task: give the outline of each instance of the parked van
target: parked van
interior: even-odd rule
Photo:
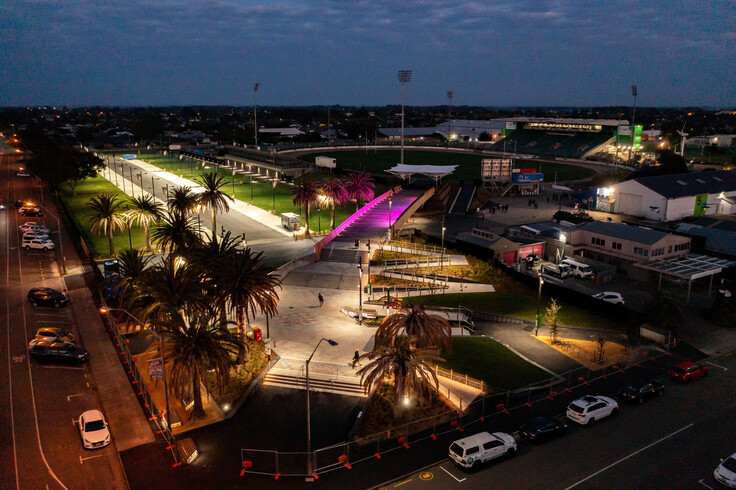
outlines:
[[[576,261],[572,259],[566,258],[561,263],[569,266],[573,276],[582,279],[594,279],[594,274],[592,270],[589,265],[581,262]]]
[[[500,432],[490,433],[486,432],[483,432],[458,440],[452,443],[449,449],[449,455],[452,460],[463,468],[470,468],[489,460],[505,455],[510,456],[514,454],[517,446],[515,439],[511,435]]]
[[[544,274],[562,279],[568,277],[572,275],[571,269],[569,265],[563,263],[559,264],[554,264],[550,263],[542,266],[542,274]]]

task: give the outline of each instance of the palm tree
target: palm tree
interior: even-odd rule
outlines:
[[[152,196],[147,194],[144,196],[130,198],[132,205],[125,215],[132,222],[136,222],[144,228],[147,251],[152,249],[149,230],[150,224],[156,224],[164,217],[164,207]]]
[[[334,231],[335,225],[335,214],[336,206],[344,204],[347,202],[350,196],[343,183],[340,179],[332,178],[322,183],[321,194],[324,198],[324,204],[330,206],[331,214],[330,228]]]
[[[187,216],[192,213],[196,209],[198,202],[198,197],[189,186],[182,186],[180,187],[176,187],[169,193],[168,206],[170,212],[176,212],[185,216]]]
[[[185,255],[190,251],[198,244],[200,239],[195,230],[195,221],[193,217],[177,211],[172,211],[163,217],[156,227],[152,231],[151,235],[153,239],[159,247],[179,255]]]
[[[374,351],[365,354],[360,358],[370,360],[368,364],[357,372],[361,377],[361,383],[367,393],[383,379],[392,380],[394,388],[394,417],[399,415],[404,398],[412,394],[422,395],[426,386],[437,388],[439,383],[435,371],[423,365],[425,360],[435,362],[441,361],[436,348],[427,348],[413,349],[405,339],[401,339],[391,346],[377,346]]]
[[[245,249],[222,259],[216,269],[214,281],[218,284],[218,291],[226,298],[232,310],[236,312],[236,323],[239,335],[244,339],[246,322],[259,310],[263,315],[274,316],[277,312],[279,297],[275,290],[280,286],[280,279],[270,273],[274,270],[262,263],[262,252],[255,254],[249,249]],[[245,358],[245,343],[238,355],[239,362],[243,362]]]
[[[396,313],[385,318],[377,330],[375,336],[377,345],[394,345],[397,337],[403,332],[409,340],[409,348],[414,349],[421,347],[432,347],[443,348],[447,353],[451,348],[451,326],[448,320],[438,315],[428,314],[423,305],[406,305]]]
[[[144,270],[147,268],[152,256],[143,254],[139,249],[128,249],[118,254],[118,274],[114,280],[114,286],[120,289],[120,297],[125,301],[131,297],[140,285],[141,280],[144,276]]]
[[[167,325],[163,330],[165,356],[170,367],[168,371],[171,391],[181,397],[190,392],[194,403],[192,418],[202,418],[205,414],[202,402],[201,385],[206,382],[207,372],[214,373],[216,387],[221,390],[229,381],[231,369],[235,366],[234,356],[242,346],[241,341],[227,329],[227,325],[217,320],[212,311],[204,311],[181,318]]]
[[[199,194],[199,202],[202,206],[211,208],[212,212],[212,228],[213,234],[216,233],[216,215],[217,211],[225,213],[229,211],[229,205],[227,201],[229,198],[232,202],[235,199],[220,190],[228,183],[224,179],[215,172],[209,172],[203,174],[196,182],[204,188],[204,192]]]
[[[88,201],[87,206],[91,209],[91,213],[87,221],[92,224],[91,232],[97,235],[104,233],[108,236],[110,255],[115,256],[113,239],[115,230],[121,230],[125,229],[126,223],[121,210],[123,203],[116,195],[107,193],[105,194],[99,194]]]
[[[304,205],[305,207],[306,224],[305,229],[305,237],[310,237],[309,228],[310,204],[315,201],[319,193],[318,187],[316,181],[303,180],[295,186],[292,192],[294,196],[293,201],[293,205]]]
[[[349,173],[345,183],[345,187],[349,194],[349,199],[356,199],[356,212],[358,211],[361,201],[369,201],[373,199],[375,187],[372,176],[366,173],[360,172]]]
[[[219,311],[221,320],[225,321],[227,317],[227,298],[226,294],[219,294],[222,287],[218,280],[221,267],[229,267],[227,259],[238,253],[238,239],[232,238],[229,231],[220,239],[216,234],[212,234],[207,241],[192,250],[191,257],[192,262],[198,266],[205,277],[204,286],[210,296],[214,301],[214,308]]]

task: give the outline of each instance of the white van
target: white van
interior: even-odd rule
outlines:
[[[511,435],[500,432],[490,433],[486,432],[483,432],[458,440],[452,443],[449,449],[449,456],[455,463],[464,468],[470,468],[482,463],[501,456],[512,456],[516,451],[517,446],[515,439]]]
[[[565,258],[561,263],[569,266],[571,270],[571,274],[575,277],[583,279],[594,279],[594,274],[592,270],[589,265],[581,262]]]

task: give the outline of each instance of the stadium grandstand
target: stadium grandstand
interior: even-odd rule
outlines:
[[[601,151],[605,146],[614,143],[616,136],[616,129],[619,124],[629,124],[625,121],[581,119],[527,118],[512,118],[507,121],[505,137],[494,142],[488,149],[499,152],[512,153],[519,155],[532,155],[541,157],[581,159]]]

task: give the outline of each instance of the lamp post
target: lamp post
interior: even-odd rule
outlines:
[[[388,239],[390,240],[392,239],[391,226],[391,213],[392,201],[390,196],[389,195],[388,201],[389,205],[388,224]]]
[[[398,75],[398,80],[401,84],[402,88],[401,104],[402,102],[401,123],[401,154],[400,163],[403,164],[404,162],[404,123],[405,119],[404,100],[404,90],[405,84],[411,81],[412,75],[412,70],[399,70]]]
[[[559,252],[560,257],[558,263],[559,265],[564,258],[565,248],[566,238],[566,234],[564,233],[560,233],[560,236],[561,248]]]
[[[169,428],[169,422],[170,418],[169,413],[169,407],[168,386],[166,370],[162,336],[150,328],[149,330],[159,342],[159,348],[161,356],[161,360],[164,373],[163,377],[165,394],[165,409],[164,422],[167,429]],[[99,309],[100,313],[106,314],[112,311],[119,311],[123,312],[136,321],[140,325],[146,329],[146,325],[131,313],[125,309],[119,308],[114,308],[105,306]],[[172,439],[173,437],[173,433],[171,433]]]
[[[541,277],[541,273],[540,271],[539,282],[538,294],[537,307],[536,324],[535,337],[536,335],[537,337],[539,328],[541,321],[540,311],[541,295],[542,286],[544,282],[542,275]]]
[[[275,188],[277,183],[277,179],[275,176],[272,182],[272,199],[273,211],[274,215],[276,214],[275,211]],[[307,226],[308,228],[308,224],[307,222]]]
[[[449,104],[448,127],[448,142],[450,141],[452,136],[451,127],[452,121],[451,117],[452,111],[452,104],[453,92],[451,91],[447,91],[447,95]]]
[[[257,100],[256,95],[259,88],[259,83],[255,83],[254,88],[254,134],[255,146],[254,144],[255,149],[258,149],[258,144],[257,135],[258,131],[257,124],[257,112],[256,114],[257,106]]]
[[[197,204],[196,208],[197,212],[198,229],[198,233],[200,236],[201,238],[201,217],[200,219],[201,204]]]
[[[359,273],[359,324],[362,325],[363,316],[362,315],[363,310],[362,303],[362,289],[363,291],[362,283],[363,271],[362,264],[360,261],[360,255],[358,259],[359,262],[357,266]]]
[[[236,171],[235,170],[235,166],[233,166],[232,173],[232,196],[234,200],[235,198],[235,175]]]
[[[313,473],[311,449],[311,423],[310,400],[310,391],[309,368],[309,363],[319,347],[322,341],[326,341],[330,346],[337,346],[338,343],[330,339],[322,338],[318,343],[309,357],[306,362],[306,370],[305,368],[306,378],[307,404],[307,449],[308,463],[307,467],[309,476]]]
[[[255,203],[254,202],[253,185],[253,180],[252,167],[250,163],[248,166],[249,167],[248,171],[250,178],[250,186],[251,200],[251,204]]]
[[[636,85],[631,86],[632,95],[634,99],[633,106],[632,120],[631,131],[631,143],[629,149],[629,160],[631,160],[631,155],[634,145],[635,127],[636,105],[636,101],[638,94],[638,89]]]
[[[57,228],[59,236],[59,243],[60,251],[62,258],[62,263],[61,274],[62,276],[66,274],[66,259],[64,255],[63,246],[63,240],[61,234],[60,221],[59,217],[50,211],[46,207],[42,205],[37,205],[54,218],[56,219],[57,223]]]
[[[442,217],[441,236],[441,270],[443,270],[444,258],[444,238],[446,229],[444,216]]]

